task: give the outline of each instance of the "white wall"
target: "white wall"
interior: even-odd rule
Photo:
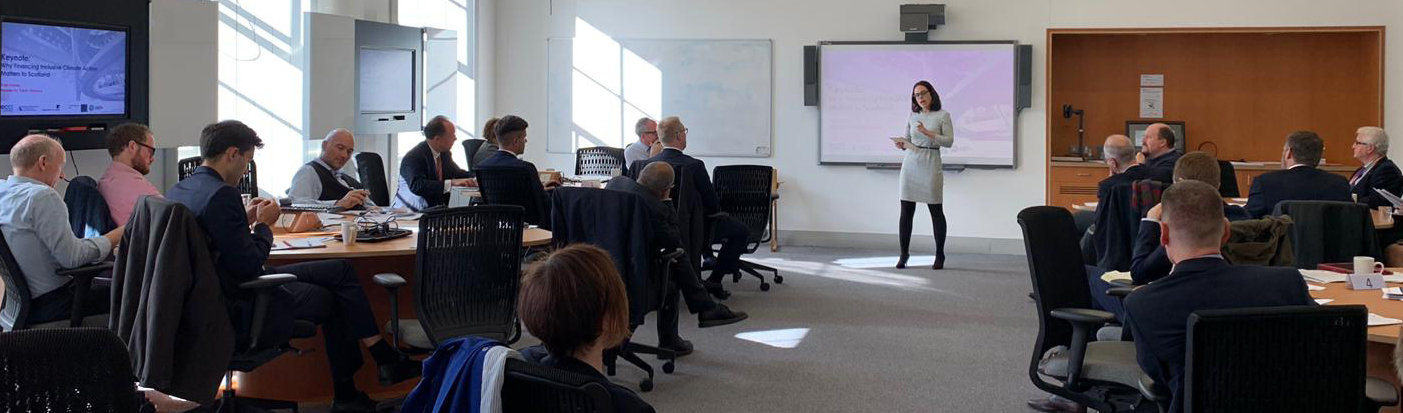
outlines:
[[[902,40],[897,28],[898,6],[908,0],[708,0],[511,0],[496,3],[496,73],[484,83],[496,83],[495,114],[518,114],[537,126],[545,126],[546,38],[571,36],[574,18],[583,19],[607,34],[620,38],[766,38],[774,40],[774,156],[770,158],[707,158],[708,165],[758,163],[776,166],[782,179],[780,225],[782,241],[803,244],[895,244],[897,212],[897,171],[877,171],[851,166],[818,166],[817,161],[817,108],[802,106],[802,46],[826,40]],[[1021,234],[1014,217],[1021,208],[1045,203],[1045,77],[1046,29],[1053,28],[1127,27],[1381,25],[1403,22],[1403,6],[1395,0],[1362,0],[1330,5],[1304,0],[1196,0],[1169,2],[1110,0],[947,0],[947,25],[936,30],[934,40],[1016,40],[1034,47],[1032,108],[1021,111],[1018,122],[1016,170],[975,170],[946,174],[945,201],[953,251],[1022,252]],[[1403,73],[1396,61],[1403,52],[1403,41],[1394,29],[1386,42],[1386,119],[1403,123]],[[534,131],[526,155],[542,168],[573,169],[573,155],[545,154],[543,128]],[[929,219],[917,213],[916,234],[930,234]],[[929,243],[926,237],[916,237],[917,243]]]

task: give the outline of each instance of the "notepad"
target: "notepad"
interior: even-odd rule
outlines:
[[[275,251],[284,250],[306,249],[313,248],[325,248],[325,242],[329,239],[322,237],[315,238],[303,238],[287,240],[274,240],[271,250]]]
[[[1132,280],[1130,273],[1122,271],[1106,271],[1101,277],[1102,280],[1109,283],[1118,281],[1131,282]]]
[[[1334,299],[1315,299],[1314,301],[1319,305],[1324,305],[1334,301]]]
[[[1325,290],[1325,287],[1311,284],[1307,284],[1308,290],[1309,291],[1320,291]]]
[[[1368,318],[1368,326],[1372,327],[1377,326],[1382,326],[1398,324],[1403,324],[1403,320],[1396,319],[1384,317],[1374,313],[1369,313]]]
[[[1319,270],[1299,269],[1300,272],[1306,281],[1321,283],[1344,282],[1346,279],[1346,274],[1325,270]]]
[[[1381,289],[1382,293],[1384,299],[1394,300],[1398,300],[1403,301],[1403,289],[1396,287],[1389,287]]]

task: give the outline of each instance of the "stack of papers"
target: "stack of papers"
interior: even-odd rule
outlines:
[[[1403,283],[1403,275],[1397,274],[1392,275],[1386,275],[1382,276],[1383,280],[1387,283]]]
[[[1399,324],[1403,324],[1403,320],[1396,319],[1384,317],[1374,313],[1369,313],[1368,318],[1368,326],[1372,327],[1377,326],[1381,326]]]
[[[1398,300],[1403,301],[1403,290],[1398,287],[1388,287],[1382,289],[1383,297],[1385,299],[1394,300]]]
[[[1106,271],[1101,277],[1102,280],[1106,282],[1113,282],[1120,281],[1131,282],[1132,280],[1130,273],[1121,271]]]
[[[1317,270],[1301,269],[1300,272],[1305,280],[1311,282],[1321,283],[1344,282],[1346,279],[1346,274],[1339,273],[1325,270]]]
[[[322,248],[326,246],[325,243],[330,238],[320,237],[302,238],[287,240],[274,240],[271,250],[275,251],[284,250],[304,249],[313,248]]]

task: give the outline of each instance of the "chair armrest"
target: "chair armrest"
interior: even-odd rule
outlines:
[[[1399,402],[1399,396],[1398,389],[1388,382],[1384,380],[1374,377],[1367,377],[1365,385],[1365,395],[1369,403],[1378,408],[1386,406],[1396,406]]]
[[[1139,390],[1146,398],[1159,405],[1161,411],[1166,411],[1171,400],[1171,396],[1167,390],[1161,385],[1148,376],[1142,373],[1139,378],[1138,385]]]
[[[1050,316],[1070,322],[1073,329],[1071,340],[1068,346],[1069,354],[1067,369],[1067,376],[1064,387],[1072,391],[1081,391],[1080,375],[1086,355],[1087,346],[1094,330],[1114,320],[1114,315],[1104,311],[1090,309],[1068,308],[1059,308],[1051,311]]]
[[[282,285],[295,281],[297,277],[291,274],[271,274],[261,276],[251,281],[243,282],[238,286],[242,289],[259,289]]]
[[[397,274],[391,273],[380,273],[382,274],[377,274],[372,277],[374,282],[378,285],[388,288],[398,288],[407,285],[407,282],[404,278]]]
[[[1125,280],[1115,280],[1107,282],[1113,287],[1124,287],[1131,288],[1135,287],[1131,281]]]
[[[673,260],[681,257],[686,254],[683,250],[679,249],[674,249],[670,250],[665,250],[660,257],[661,259],[666,260]]]
[[[1121,287],[1113,287],[1107,290],[1106,293],[1109,296],[1115,297],[1123,299],[1135,290],[1131,287]]]
[[[1080,324],[1086,325],[1105,324],[1115,320],[1114,315],[1104,311],[1091,309],[1069,308],[1059,308],[1051,311],[1050,314],[1054,317],[1068,321],[1075,325]]]
[[[104,261],[98,263],[67,269],[63,269],[56,271],[57,275],[61,276],[78,277],[91,278],[103,272],[113,268],[113,263]]]

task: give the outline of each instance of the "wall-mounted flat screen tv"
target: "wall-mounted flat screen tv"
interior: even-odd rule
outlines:
[[[0,117],[124,116],[127,112],[128,72],[128,32],[118,29],[103,29],[60,24],[14,21],[0,21]]]

